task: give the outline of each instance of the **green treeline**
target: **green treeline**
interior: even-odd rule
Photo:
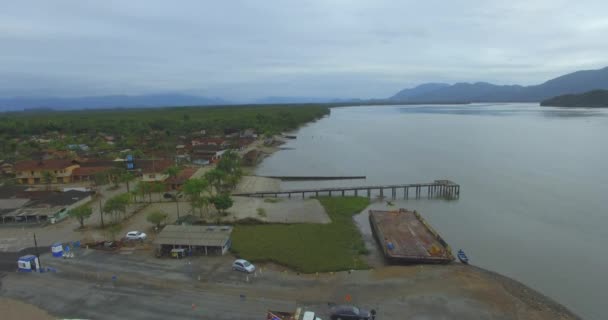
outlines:
[[[61,111],[6,113],[0,117],[0,136],[41,135],[51,132],[58,132],[71,135],[89,134],[99,132],[123,136],[148,134],[152,131],[166,131],[167,135],[183,135],[204,129],[211,133],[220,133],[225,129],[239,129],[252,128],[261,133],[276,133],[295,128],[304,123],[317,119],[329,113],[329,107],[318,105],[306,105],[296,106],[272,105],[272,106],[198,107],[183,107],[144,109]]]
[[[541,102],[541,106],[569,107],[594,108],[603,108],[608,107],[608,90],[596,90],[580,94],[573,94],[563,95],[548,99]]]
[[[270,106],[181,107],[148,109],[129,109],[31,112],[5,113],[0,114],[0,159],[9,160],[31,159],[31,155],[46,149],[63,150],[74,150],[74,145],[86,145],[90,151],[109,159],[118,156],[118,150],[130,149],[134,157],[141,157],[145,154],[154,153],[168,156],[174,153],[176,144],[187,142],[190,138],[198,136],[223,136],[227,129],[231,131],[253,128],[259,135],[268,136],[289,130],[329,114],[329,107],[324,105],[274,105]],[[107,140],[107,136],[112,136],[111,140]]]

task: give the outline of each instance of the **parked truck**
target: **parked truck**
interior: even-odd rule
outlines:
[[[297,308],[295,312],[274,311],[270,310],[267,313],[266,320],[323,320],[317,316],[313,311],[305,311],[301,308]]]

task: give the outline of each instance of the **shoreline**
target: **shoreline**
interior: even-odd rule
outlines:
[[[565,319],[583,319],[563,304],[535,289],[534,289],[520,281],[494,271],[473,265],[466,266],[500,283],[505,290],[515,297],[519,299],[533,309],[542,310],[549,309],[555,312],[559,315],[559,319],[565,317]],[[265,159],[275,153],[282,150],[279,146],[285,144],[285,139],[281,144],[274,147],[254,166],[252,166],[251,174],[255,176],[255,172]],[[444,266],[445,268],[458,267],[458,262],[453,262]],[[373,271],[377,269],[372,267],[368,271]],[[382,267],[383,268],[390,267],[390,265]],[[293,130],[297,132],[300,129]],[[258,190],[262,192],[267,190]]]
[[[543,308],[548,308],[558,313],[562,316],[566,316],[572,319],[582,320],[583,319],[567,307],[559,302],[537,290],[536,290],[517,280],[493,271],[472,265],[468,265],[467,267],[471,268],[501,283],[504,289],[512,295],[520,299],[527,304],[533,309],[543,310]]]

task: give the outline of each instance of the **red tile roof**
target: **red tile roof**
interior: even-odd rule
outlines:
[[[42,160],[44,161],[36,160],[22,161],[15,164],[14,169],[17,171],[32,171],[55,170],[64,169],[73,165],[70,160],[60,159],[51,159],[49,160]]]
[[[197,170],[196,168],[184,168],[176,177],[172,177],[166,180],[165,181],[166,184],[184,184],[187,180],[191,178]]]
[[[139,160],[135,159],[134,162],[136,169],[141,169],[143,173],[161,173],[174,164],[173,160]]]
[[[73,176],[91,176],[97,174],[97,173],[106,171],[110,169],[112,169],[112,167],[80,167],[75,169],[74,169],[72,173]]]

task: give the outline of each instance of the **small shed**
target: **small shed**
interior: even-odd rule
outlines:
[[[58,242],[56,242],[51,246],[51,250],[53,257],[62,257],[63,255],[63,247],[62,243]]]
[[[37,271],[41,268],[40,267],[39,261],[37,257],[33,255],[27,255],[20,257],[17,262],[18,266],[18,271],[21,272],[30,272]]]
[[[181,248],[187,249],[190,254],[195,255],[224,255],[230,247],[231,243],[231,234],[233,229],[231,226],[209,225],[202,226],[182,225],[167,225],[160,233],[154,241],[158,255],[168,255],[172,249]]]

